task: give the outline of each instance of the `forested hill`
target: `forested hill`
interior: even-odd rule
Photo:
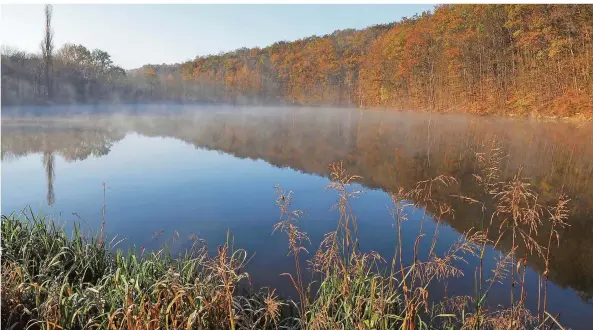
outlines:
[[[293,104],[330,104],[334,105],[491,114],[522,114],[550,116],[593,116],[593,5],[441,5],[434,8],[434,12],[403,19],[397,23],[370,27],[362,30],[342,30],[320,37],[311,37],[291,42],[278,42],[265,48],[241,49],[224,54],[198,57],[190,62],[174,65],[147,65],[127,73],[126,81],[133,81],[134,91],[128,91],[124,98],[188,100],[192,101],[259,102],[283,102]],[[4,102],[6,79],[27,79],[13,76],[5,77],[4,56],[2,93]],[[118,89],[110,89],[108,93],[116,93]]]

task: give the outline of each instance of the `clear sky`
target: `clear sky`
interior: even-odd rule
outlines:
[[[85,45],[89,49],[99,48],[110,53],[114,62],[126,69],[136,68],[146,64],[177,63],[192,59],[200,55],[216,54],[222,51],[229,51],[242,47],[263,47],[281,40],[290,41],[313,35],[323,35],[339,29],[352,28],[360,29],[371,25],[396,21],[405,16],[409,17],[426,10],[432,10],[434,6],[429,4],[407,5],[398,4],[388,5],[201,5],[197,4],[173,5],[105,5],[54,5],[53,27],[55,44],[57,49],[67,42]],[[42,4],[7,4],[1,6],[0,37],[3,45],[37,53],[43,33],[44,17]]]

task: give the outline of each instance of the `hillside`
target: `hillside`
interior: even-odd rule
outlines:
[[[147,65],[127,73],[124,97],[110,97],[111,100],[176,100],[244,103],[278,103],[370,107],[484,114],[511,114],[545,116],[593,116],[593,5],[440,5],[431,13],[426,13],[391,24],[375,26],[360,30],[342,30],[320,37],[315,36],[291,42],[278,42],[264,48],[241,49],[223,54],[197,57],[194,61],[173,65]],[[2,96],[5,104],[5,79],[32,79],[11,76],[5,78],[5,61],[3,57]],[[109,97],[120,90],[107,88]],[[10,103],[20,103],[18,97]],[[75,97],[78,102],[86,98]]]

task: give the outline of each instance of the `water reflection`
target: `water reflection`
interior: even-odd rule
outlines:
[[[394,193],[400,187],[409,190],[418,182],[442,174],[454,176],[461,183],[452,191],[434,191],[435,198],[453,206],[456,214],[445,219],[459,233],[480,226],[494,205],[485,205],[486,213],[478,205],[469,205],[452,196],[460,195],[479,198],[485,193],[476,183],[473,175],[476,169],[475,153],[487,151],[493,142],[497,140],[506,156],[501,165],[502,180],[510,180],[520,167],[538,193],[542,204],[550,203],[562,189],[571,197],[569,227],[562,230],[560,246],[552,251],[550,278],[554,283],[577,290],[584,301],[593,298],[593,128],[589,125],[562,124],[497,118],[480,118],[446,115],[389,114],[381,112],[320,109],[249,109],[222,111],[205,110],[188,113],[177,113],[173,116],[158,114],[128,115],[112,115],[78,118],[38,118],[34,120],[2,118],[2,161],[42,152],[47,182],[47,204],[54,204],[55,154],[71,162],[108,154],[115,143],[131,133],[152,137],[166,137],[180,140],[200,148],[222,151],[240,158],[261,159],[271,164],[328,177],[328,163],[343,160],[348,172],[362,176],[360,184]],[[541,273],[545,266],[541,258],[529,258],[529,265]],[[550,228],[544,225],[537,238],[545,246]],[[504,241],[501,247],[510,249],[511,243]],[[429,203],[426,207],[430,212],[438,212]]]
[[[43,161],[46,172],[47,190],[47,205],[52,206],[55,200],[55,196],[53,186],[55,176],[54,169],[54,165],[55,161],[54,152],[43,152]]]

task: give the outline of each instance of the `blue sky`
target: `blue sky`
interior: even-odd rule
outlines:
[[[434,6],[429,4],[407,5],[397,4],[387,5],[188,5],[54,5],[53,25],[55,45],[59,47],[67,42],[81,44],[91,49],[100,48],[110,53],[115,63],[129,70],[148,63],[154,64],[183,62],[201,55],[214,54],[243,47],[266,46],[280,40],[290,41],[313,35],[323,35],[339,29],[352,28],[363,28],[371,25],[396,21],[405,16],[409,17],[426,10],[432,10]],[[8,4],[1,7],[0,35],[2,44],[32,52],[38,52],[39,44],[43,34],[43,4]]]

